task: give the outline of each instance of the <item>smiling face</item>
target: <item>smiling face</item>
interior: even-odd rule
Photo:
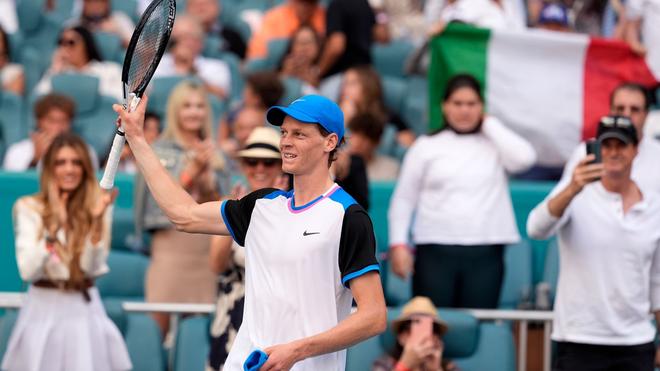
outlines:
[[[241,158],[241,167],[249,185],[252,190],[274,187],[280,175],[282,175],[282,163],[280,159],[266,158]]]
[[[317,168],[322,165],[327,171],[328,155],[337,145],[337,138],[336,134],[331,134],[324,138],[317,125],[301,122],[287,115],[281,127],[280,150],[282,154],[282,169],[284,172],[296,175],[306,175],[318,170]]]
[[[205,98],[198,92],[196,90],[187,96],[180,107],[178,114],[178,124],[181,132],[185,132],[199,134],[204,127],[208,114]]]
[[[83,176],[83,166],[81,157],[74,148],[69,146],[65,146],[60,149],[55,156],[53,173],[55,181],[61,192],[73,192],[79,187],[82,182]]]
[[[602,141],[601,146],[601,152],[603,165],[606,176],[616,178],[629,175],[632,165],[634,159],[637,154],[637,147],[633,144],[627,144],[616,138],[609,138]]]
[[[483,111],[483,105],[478,94],[472,89],[468,87],[462,87],[454,91],[442,105],[443,112],[446,118],[448,123],[450,123],[452,128],[458,132],[464,133],[468,133],[476,129],[482,119]]]

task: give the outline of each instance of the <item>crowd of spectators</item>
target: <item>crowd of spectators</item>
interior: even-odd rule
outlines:
[[[413,129],[430,125],[411,121],[386,100],[386,88],[372,58],[373,46],[405,39],[415,49],[408,64],[409,72],[425,72],[429,38],[442,33],[451,21],[521,33],[532,27],[549,32],[568,32],[622,40],[646,59],[654,76],[660,76],[660,3],[656,0],[284,0],[273,6],[246,10],[231,0],[188,0],[178,14],[167,51],[155,73],[154,80],[177,77],[183,79],[170,92],[162,116],[150,112],[144,125],[146,135],[166,169],[198,202],[240,197],[252,190],[268,187],[290,190],[289,177],[282,173],[277,131],[265,122],[266,109],[286,100],[290,81],[299,81],[298,95],[318,93],[334,99],[344,112],[348,144],[339,150],[331,171],[336,181],[367,210],[369,206],[369,182],[397,182],[389,210],[389,256],[394,274],[411,281],[413,290],[415,311],[402,313],[394,329],[398,344],[396,352],[378,361],[375,370],[390,370],[403,359],[410,369],[432,369],[430,365],[452,369],[453,365],[442,358],[442,339],[447,326],[432,310],[433,306],[496,308],[504,273],[503,248],[520,239],[508,189],[508,178],[533,167],[538,155],[523,137],[486,112],[482,86],[472,75],[458,75],[451,78],[441,102],[445,127],[431,134]],[[150,1],[140,0],[131,14],[113,5],[122,0],[78,0],[62,22],[54,45],[40,51],[41,67],[30,65],[14,54],[22,36],[16,5],[0,1],[0,81],[2,93],[22,97],[30,119],[10,125],[26,125],[24,138],[3,145],[2,169],[7,171],[50,170],[44,162],[52,145],[76,132],[77,103],[71,97],[53,90],[52,77],[70,72],[98,78],[98,94],[122,101],[121,64],[103,55],[98,34],[113,34],[124,49],[128,44],[137,18]],[[188,234],[175,230],[151,197],[126,145],[122,153],[119,171],[136,174],[134,209],[137,235],[149,233],[150,245],[145,248],[151,260],[145,284],[147,302],[217,303],[217,314],[211,328],[212,348],[208,366],[220,370],[241,320],[245,256],[231,238]],[[613,91],[610,114],[629,118],[636,131],[634,156],[630,157],[631,179],[654,192],[660,191],[659,143],[643,133],[652,102],[652,93],[631,82]],[[531,228],[544,237],[568,225],[563,212],[575,212],[565,204],[559,213],[544,214],[547,201],[538,207]],[[584,142],[574,152],[553,195],[575,183],[575,169],[584,167]],[[422,312],[434,322],[434,335],[427,339],[410,336],[411,315]],[[108,138],[107,152],[101,153],[86,144],[87,153],[77,153],[93,171],[103,167],[112,138]],[[170,331],[168,315],[153,314],[164,336]],[[43,16],[55,16],[58,0],[44,1]],[[253,69],[257,63],[274,57],[269,69]],[[275,41],[287,39],[281,54],[272,50]],[[215,101],[223,108],[220,117],[214,117]],[[29,85],[28,72],[38,71],[35,81]]]

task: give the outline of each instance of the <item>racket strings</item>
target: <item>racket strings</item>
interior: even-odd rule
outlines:
[[[154,10],[146,21],[135,46],[128,73],[128,81],[129,91],[136,91],[140,85],[144,82],[145,78],[150,77],[151,73],[149,73],[150,69],[155,68],[154,61],[159,53],[164,40],[168,35],[163,30],[167,28],[168,18],[168,10],[167,1],[162,1]]]

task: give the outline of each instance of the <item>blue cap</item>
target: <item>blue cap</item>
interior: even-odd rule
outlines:
[[[540,13],[538,23],[541,24],[557,24],[565,26],[568,26],[569,23],[568,18],[568,10],[564,5],[560,4],[553,3],[549,3],[544,5]]]
[[[330,133],[334,133],[338,136],[338,140],[341,141],[344,135],[344,115],[338,105],[331,100],[325,97],[317,95],[306,95],[292,102],[288,107],[280,106],[273,106],[267,111],[266,118],[269,123],[276,126],[281,126],[286,116],[289,116],[303,123],[317,123]]]

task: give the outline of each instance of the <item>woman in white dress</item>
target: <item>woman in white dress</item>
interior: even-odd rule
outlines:
[[[101,371],[128,370],[132,368],[128,353],[120,332],[107,316],[94,283],[96,277],[108,272],[106,261],[109,250],[112,207],[116,192],[101,192],[97,183],[86,144],[77,136],[67,133],[56,137],[44,157],[39,193],[19,199],[14,206],[13,214],[16,237],[16,253],[17,263],[22,279],[31,284],[10,338],[1,369],[12,371],[40,370],[59,371]]]

